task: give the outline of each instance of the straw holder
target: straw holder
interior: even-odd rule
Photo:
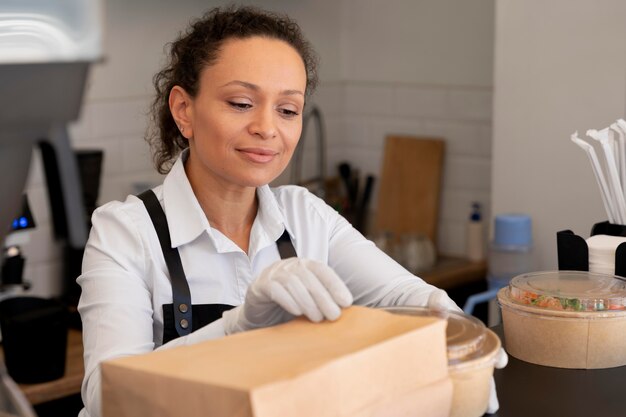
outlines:
[[[557,233],[558,270],[589,271],[589,249],[586,241],[571,230],[564,230]],[[626,225],[615,224],[606,221],[594,224],[591,230],[591,236],[598,235],[605,235],[626,237]],[[615,254],[615,275],[626,277],[626,241],[617,246]]]

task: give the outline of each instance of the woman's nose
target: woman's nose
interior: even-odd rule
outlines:
[[[251,134],[256,135],[263,139],[269,139],[275,137],[277,134],[277,130],[274,117],[274,113],[272,109],[259,109],[254,115],[253,119],[249,125],[249,129]]]

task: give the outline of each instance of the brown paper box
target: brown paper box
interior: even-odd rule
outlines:
[[[243,333],[195,345],[109,361],[102,365],[103,411],[104,417],[177,417],[181,416],[242,417],[349,417],[448,416],[453,388],[447,372],[445,321],[438,319],[396,315],[362,307],[352,307],[344,311],[340,320],[315,324],[301,318],[283,325]]]
[[[512,301],[506,288],[498,292],[498,299],[501,305],[506,347],[507,352],[518,359],[535,364],[562,368],[583,369],[600,369],[626,365],[626,315],[621,311],[607,312],[602,314],[585,312],[542,311],[536,308],[518,304]]]

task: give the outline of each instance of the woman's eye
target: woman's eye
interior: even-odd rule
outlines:
[[[296,111],[288,109],[282,108],[283,109],[279,109],[279,111],[283,116],[291,118],[299,115],[300,114]]]
[[[232,107],[238,110],[245,110],[251,108],[252,106],[250,103],[242,102],[228,101],[228,104]]]

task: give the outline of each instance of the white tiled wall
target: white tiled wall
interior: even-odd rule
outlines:
[[[147,114],[151,96],[130,98],[95,100],[86,103],[83,115],[72,138],[75,147],[79,149],[88,148],[99,148],[105,151],[99,202],[104,202],[123,199],[129,194],[135,193],[134,184],[139,183],[159,183],[162,177],[154,171],[148,147],[144,139],[148,121]]]
[[[464,254],[465,228],[471,203],[478,200],[485,209],[484,218],[489,219],[491,176],[491,92],[487,89],[466,89],[386,84],[344,83],[336,82],[320,88],[313,101],[319,104],[324,114],[327,134],[327,175],[336,175],[338,162],[349,161],[364,176],[371,173],[379,178],[386,134],[399,134],[445,138],[446,144],[439,230],[439,249],[441,253],[459,255]],[[80,149],[103,149],[105,154],[99,202],[124,199],[126,195],[137,192],[136,184],[158,184],[162,178],[153,169],[148,148],[143,139],[149,97],[86,103],[81,121],[71,129],[73,144]],[[49,275],[60,272],[60,251],[57,244],[53,242],[46,190],[42,177],[39,158],[35,156],[27,192],[39,227],[32,233],[31,243],[24,249],[28,261],[24,277],[33,283],[33,292],[43,294],[56,291],[61,287]],[[306,137],[303,178],[311,177],[316,173],[317,165],[314,126]],[[378,190],[375,186],[371,208],[375,216]]]
[[[336,175],[336,164],[344,159],[360,170],[362,176],[370,173],[380,177],[385,136],[395,134],[442,138],[446,140],[439,232],[439,249],[442,254],[464,255],[465,229],[472,202],[479,201],[485,210],[484,217],[489,218],[491,176],[491,88],[439,87],[386,83],[347,82],[335,88],[345,94],[344,107],[341,112],[342,126],[330,132],[334,154],[329,157],[329,172]],[[376,209],[377,191],[375,187],[372,203],[372,211]]]
[[[129,194],[136,192],[134,184],[156,184],[161,182],[161,176],[157,174],[152,166],[148,148],[143,139],[146,125],[146,113],[149,102],[148,97],[114,99],[85,101],[80,120],[69,128],[73,147],[77,149],[100,149],[104,151],[102,178],[98,203],[123,199]],[[39,155],[37,150],[33,158],[27,188],[28,198],[37,226],[30,234],[30,242],[24,246],[24,255],[27,260],[23,278],[32,284],[31,292],[36,295],[47,296],[57,294],[61,291],[62,253],[60,244],[54,240],[50,216],[48,196]]]
[[[490,204],[491,135],[490,32],[492,0],[480,0],[478,7],[458,5],[472,15],[456,18],[454,25],[446,25],[446,37],[425,33],[430,15],[457,16],[446,12],[456,0],[367,2],[367,8],[357,7],[354,0],[305,0],[298,2],[284,0],[245,1],[288,12],[298,20],[322,56],[321,83],[313,99],[322,109],[327,131],[327,174],[336,175],[338,163],[346,159],[364,174],[379,175],[385,136],[391,134],[444,137],[447,144],[439,230],[440,252],[463,255],[465,223],[472,201],[480,201],[486,209]],[[70,128],[73,145],[79,149],[98,148],[105,150],[105,157],[99,203],[122,198],[137,191],[135,184],[157,184],[163,179],[153,169],[144,136],[150,99],[149,79],[158,68],[156,55],[166,41],[193,16],[210,7],[224,2],[195,0],[178,3],[148,0],[133,0],[134,7],[122,0],[107,0],[107,60],[94,69],[79,123]],[[61,252],[52,237],[46,190],[38,155],[35,153],[27,189],[38,227],[31,235],[31,243],[25,247],[27,262],[25,278],[33,283],[33,294],[52,295],[60,292]],[[312,176],[316,169],[315,134],[307,135],[303,178]],[[404,41],[400,48],[396,41],[400,35],[422,39],[419,45]],[[373,25],[358,24],[364,19],[372,20],[382,37],[367,33]],[[400,28],[394,17],[410,17],[410,25]],[[453,51],[462,37],[462,50],[469,55],[467,59]],[[386,62],[371,66],[384,48]],[[151,33],[149,41],[138,28],[137,21]],[[135,47],[144,44],[143,55],[138,55]],[[407,63],[398,78],[395,70]],[[382,22],[378,17],[384,14],[390,18]],[[279,182],[289,179],[287,172]],[[372,200],[375,209],[376,193]]]

